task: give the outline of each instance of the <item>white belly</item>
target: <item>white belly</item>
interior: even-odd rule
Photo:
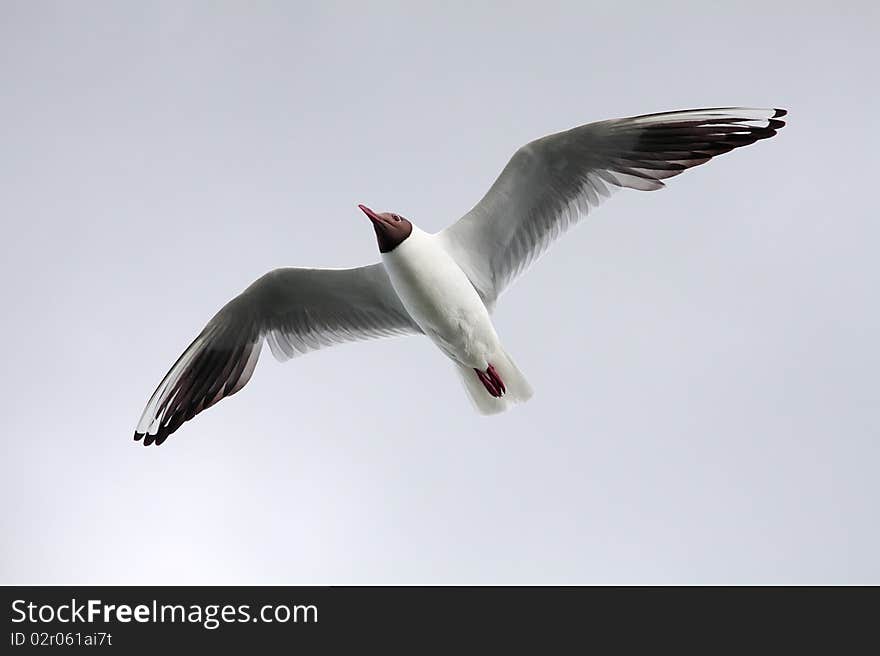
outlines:
[[[487,368],[487,359],[500,345],[486,307],[464,273],[435,237],[414,228],[413,234],[392,251],[381,256],[394,288],[411,317],[447,356],[463,365],[483,369]]]

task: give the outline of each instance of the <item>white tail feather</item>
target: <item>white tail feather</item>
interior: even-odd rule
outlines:
[[[529,383],[505,351],[499,350],[489,361],[495,368],[506,388],[506,392],[503,396],[496,398],[489,393],[472,368],[456,364],[456,369],[473,404],[477,411],[485,415],[496,414],[507,410],[513,406],[526,401],[533,395],[533,391]]]

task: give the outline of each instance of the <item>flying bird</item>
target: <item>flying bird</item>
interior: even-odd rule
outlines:
[[[159,444],[197,414],[238,391],[250,380],[265,340],[278,361],[339,343],[399,335],[425,335],[453,362],[476,409],[483,414],[495,414],[532,397],[532,388],[503,346],[491,319],[499,295],[566,230],[620,187],[650,192],[664,187],[663,181],[731,150],[774,136],[784,125],[782,109],[714,108],[659,113],[595,122],[534,140],[518,149],[484,197],[466,215],[438,233],[426,233],[402,215],[358,206],[372,223],[382,261],[352,269],[279,268],[264,275],[219,310],[171,368],[149,400],[133,436],[145,445]]]

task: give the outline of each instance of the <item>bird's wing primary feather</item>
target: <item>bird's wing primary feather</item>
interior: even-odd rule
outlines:
[[[504,289],[560,235],[621,186],[644,191],[662,189],[664,180],[706,162],[713,157],[775,135],[786,124],[780,119],[787,112],[777,109],[715,108],[669,112],[596,122],[535,140],[518,149],[485,196],[469,213],[440,233],[445,245],[490,307]]]
[[[276,359],[283,360],[317,349],[344,342],[421,332],[399,300],[382,265],[375,264],[353,269],[318,269],[286,268],[274,270],[259,279],[217,313],[175,363],[152,395],[137,426],[134,437],[147,445],[160,444],[185,422],[225,397],[236,393],[248,382],[256,365],[265,337]]]

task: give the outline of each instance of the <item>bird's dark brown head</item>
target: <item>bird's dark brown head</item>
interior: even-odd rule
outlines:
[[[377,213],[362,204],[358,206],[367,216],[371,221],[375,231],[380,253],[387,253],[392,251],[411,235],[413,227],[410,221],[400,215],[387,212]]]

